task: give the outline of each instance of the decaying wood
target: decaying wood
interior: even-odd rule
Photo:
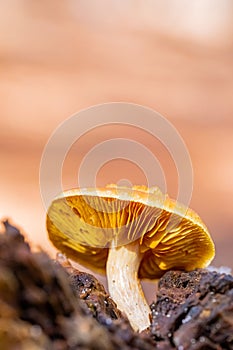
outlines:
[[[180,350],[185,349],[233,349],[233,276],[200,269],[190,272],[172,271],[168,272],[160,279],[157,304],[152,304],[152,319],[151,332],[156,340],[162,345],[174,347]]]
[[[117,309],[115,304],[108,296],[103,287],[93,276],[77,272],[73,273],[53,261],[43,252],[35,253],[31,252],[30,248],[19,231],[6,222],[6,233],[0,236],[0,349],[9,350],[17,349],[34,350],[93,349],[109,350],[116,349],[142,349],[149,350],[154,348],[152,338],[148,335],[141,335],[134,333],[128,322]]]
[[[120,349],[175,349],[182,350],[189,349],[193,350],[202,349],[233,349],[233,276],[205,270],[198,270],[190,272],[172,271],[166,273],[160,280],[157,295],[157,302],[151,305],[152,317],[150,331],[139,334],[133,331],[126,317],[117,308],[116,304],[109,296],[100,282],[92,275],[76,270],[65,260],[52,261],[44,252],[32,252],[28,243],[18,229],[5,222],[5,234],[0,234],[0,349],[9,350],[17,349],[21,350],[54,350],[99,349],[103,350]]]

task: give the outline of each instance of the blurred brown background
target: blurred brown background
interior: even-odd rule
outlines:
[[[23,228],[31,241],[49,251],[54,252],[47,238],[45,227],[45,211],[41,202],[39,186],[39,173],[40,159],[45,145],[53,130],[64,120],[81,109],[104,102],[119,101],[138,103],[155,109],[169,120],[181,134],[191,155],[194,173],[194,185],[191,207],[199,213],[209,228],[216,243],[217,254],[214,262],[216,266],[226,265],[233,267],[232,251],[233,237],[232,233],[233,221],[232,208],[233,186],[233,68],[233,1],[197,0],[193,3],[182,0],[157,1],[129,0],[124,1],[54,0],[46,1],[10,0],[0,2],[0,109],[1,113],[0,140],[0,194],[0,218],[9,217]],[[80,153],[67,162],[63,175],[64,187],[73,186],[75,181],[72,177],[78,163],[93,144],[102,140],[100,132],[95,139],[86,137],[80,145]],[[130,165],[126,173],[121,173],[124,166],[113,164],[100,173],[100,182],[112,182],[131,175]],[[164,170],[167,176],[169,193],[174,194],[173,171],[164,163]],[[103,139],[109,132],[103,129]],[[127,130],[120,133],[127,137]]]

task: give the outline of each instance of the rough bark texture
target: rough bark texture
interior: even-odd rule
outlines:
[[[65,268],[51,260],[44,252],[35,253],[31,252],[29,245],[25,243],[24,238],[17,229],[5,222],[6,233],[0,236],[0,349],[9,350],[34,350],[93,349],[107,350],[118,349],[142,349],[149,350],[154,348],[154,340],[147,334],[141,335],[134,333],[128,322],[117,309],[115,304],[109,297],[102,286],[93,276],[75,271],[69,268]]]
[[[9,350],[54,350],[99,349],[104,350],[127,349],[176,349],[180,350],[189,349],[193,350],[222,349],[233,349],[233,276],[200,270],[189,272],[171,271],[166,273],[160,280],[157,298],[157,302],[151,305],[152,315],[151,329],[140,334],[134,332],[125,316],[117,309],[116,305],[106,292],[104,288],[94,276],[74,269],[64,258],[63,264],[59,258],[59,263],[53,261],[43,252],[33,253],[21,234],[16,228],[5,222],[5,234],[0,235],[0,349]]]
[[[151,305],[152,313],[152,320],[151,331],[161,348],[165,348],[172,347],[180,350],[187,349],[233,349],[233,278],[231,275],[221,274],[204,270],[198,270],[190,272],[169,271],[160,279],[159,286],[157,303]]]

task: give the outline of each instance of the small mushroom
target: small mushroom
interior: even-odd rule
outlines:
[[[175,268],[187,271],[208,266],[215,254],[214,245],[206,227],[195,212],[178,203],[162,193],[157,187],[149,188],[142,186],[135,186],[129,188],[110,185],[104,188],[96,189],[74,189],[64,192],[53,200],[47,214],[47,228],[50,239],[56,247],[70,258],[97,272],[106,272],[109,291],[111,296],[117,304],[118,308],[126,314],[134,330],[141,331],[149,327],[150,323],[149,317],[150,309],[144,295],[140,282],[140,278],[155,279],[160,277],[167,271]]]

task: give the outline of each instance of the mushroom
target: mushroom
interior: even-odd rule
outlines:
[[[74,189],[66,191],[54,199],[48,210],[47,217],[47,228],[50,239],[54,245],[68,257],[97,272],[106,272],[109,291],[110,295],[117,304],[118,308],[126,314],[134,330],[139,332],[149,327],[150,323],[150,309],[144,295],[140,282],[140,278],[155,279],[160,277],[167,271],[175,268],[187,271],[208,266],[215,254],[214,245],[206,227],[197,214],[191,210],[171,199],[167,195],[163,195],[157,187],[149,188],[142,186],[135,186],[129,188],[111,185],[97,189],[92,188]]]

